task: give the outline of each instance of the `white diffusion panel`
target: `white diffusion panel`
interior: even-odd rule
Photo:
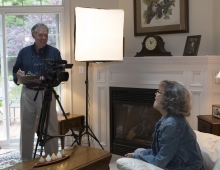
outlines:
[[[123,35],[124,15],[124,11],[119,9],[97,9],[89,8],[75,7],[75,16],[76,16],[75,20],[76,24],[75,33],[75,60],[78,61],[118,61],[123,60]]]

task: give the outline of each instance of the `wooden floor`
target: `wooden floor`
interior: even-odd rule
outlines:
[[[10,113],[9,117],[11,117],[11,119],[9,123],[10,139],[18,139],[20,136],[20,108],[10,108]],[[0,140],[5,140],[6,138],[6,121],[4,121],[3,116],[2,112],[1,114],[0,112]]]
[[[9,126],[10,135],[10,139],[18,139],[20,136],[20,120],[16,120],[14,121],[15,120],[11,121],[11,122]],[[5,132],[6,134],[6,130],[4,126],[3,121],[0,121],[0,140],[4,140],[6,135]]]

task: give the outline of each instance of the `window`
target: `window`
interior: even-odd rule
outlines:
[[[49,44],[61,50],[60,47],[61,42],[60,33],[60,24],[62,16],[63,8],[62,6],[53,8],[53,4],[58,5],[62,4],[62,0],[17,0],[12,1],[10,0],[0,0],[0,5],[4,6],[9,5],[7,6],[13,5],[13,8],[1,8],[0,19],[0,66],[0,131],[0,145],[7,144],[14,142],[18,142],[20,135],[20,99],[21,85],[19,86],[15,85],[13,81],[12,69],[16,60],[17,55],[21,48],[33,44],[34,40],[31,35],[31,29],[34,24],[41,22],[45,23],[49,29],[49,33],[48,44]],[[38,6],[33,7],[31,14],[29,8],[21,7],[26,5],[31,2],[35,2],[40,4],[37,5],[52,5],[42,9],[42,8]],[[19,7],[16,6],[14,2],[16,2]],[[55,88],[56,92],[59,90]]]
[[[19,129],[18,126],[20,126],[20,100],[21,89],[22,85],[18,86],[14,84],[12,77],[12,69],[16,60],[18,52],[24,47],[33,44],[34,40],[31,35],[30,31],[32,27],[36,23],[44,23],[48,26],[49,30],[48,43],[49,44],[59,49],[60,49],[59,44],[60,44],[59,39],[60,35],[59,22],[60,18],[59,14],[27,14],[29,15],[23,14],[6,14],[5,18],[6,28],[6,49],[7,63],[8,67],[7,70],[9,79],[8,80],[8,91],[9,97],[8,95],[9,108],[10,132],[14,132],[14,128]],[[14,133],[10,133],[10,139],[17,139],[21,133],[17,130],[16,134]],[[34,95],[33,98],[34,101]]]
[[[62,0],[0,0],[0,6],[33,6],[48,5],[54,6],[57,5],[62,5]]]

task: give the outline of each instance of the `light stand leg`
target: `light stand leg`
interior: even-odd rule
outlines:
[[[88,101],[88,89],[89,91],[88,86],[89,88],[88,83],[88,70],[89,62],[86,62],[86,78],[85,82],[86,86],[86,123],[84,127],[85,128],[85,132],[80,136],[83,137],[85,135],[87,135],[88,144],[90,147],[90,143],[89,136],[91,136],[94,140],[98,141],[97,142],[104,151],[104,148],[103,147],[95,135],[92,131],[90,127],[89,128],[88,119],[88,108],[89,110],[88,106],[89,108]],[[78,140],[75,140],[72,145],[77,141]]]

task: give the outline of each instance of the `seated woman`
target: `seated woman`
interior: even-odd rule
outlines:
[[[190,111],[191,107],[190,102],[190,95],[186,88],[177,82],[164,80],[160,83],[159,88],[155,95],[156,95],[153,107],[159,111],[162,115],[161,119],[156,123],[155,128],[155,133],[151,149],[146,149],[140,148],[131,153],[126,154],[125,157],[128,157],[142,160],[164,169],[175,170],[205,170],[203,163],[201,152],[198,144],[196,140],[196,136],[194,132],[188,123],[185,117],[190,116]]]

